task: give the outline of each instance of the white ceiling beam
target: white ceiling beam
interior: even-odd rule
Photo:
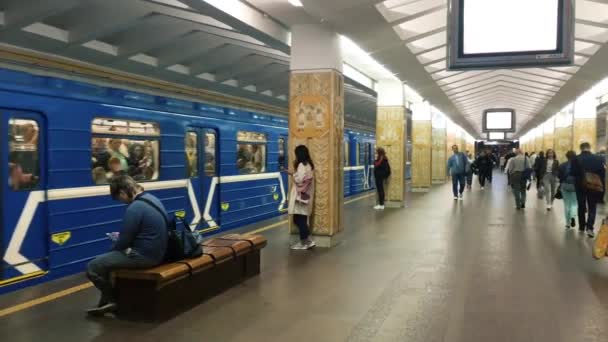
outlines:
[[[459,101],[455,104],[465,106],[475,104],[484,103],[496,97],[500,97],[513,98],[518,100],[516,101],[521,101],[522,103],[534,106],[547,100],[533,100],[523,95],[516,94],[506,91],[499,90],[494,92],[478,97],[466,100]]]
[[[17,30],[21,29],[37,22],[41,22],[45,19],[62,13],[78,6],[85,5],[93,0],[72,0],[50,1],[33,1],[21,0],[8,2],[3,6],[4,18],[4,24],[0,29],[0,35],[6,36]]]
[[[479,91],[466,94],[460,94],[457,96],[450,96],[448,97],[454,101],[458,101],[460,99],[467,98],[473,96],[480,96],[481,94],[485,94],[491,91],[498,89],[502,89],[511,91],[525,96],[529,96],[533,98],[545,99],[549,99],[553,96],[550,95],[523,90],[520,88],[512,87],[500,84],[501,85],[496,85],[490,88],[484,89]]]
[[[245,3],[238,1],[212,0],[179,0],[183,3],[230,26],[240,32],[249,35],[262,42],[272,47],[285,53],[290,53],[289,38],[290,34],[288,29],[261,12]]]
[[[439,11],[447,8],[447,4],[442,4],[419,12],[399,19],[390,22],[391,25],[396,26],[400,25],[407,22],[423,17]]]
[[[433,35],[439,33],[446,31],[447,27],[443,26],[436,29],[422,33],[402,41],[406,44],[408,44],[416,41]]]
[[[574,21],[578,24],[597,27],[601,28],[608,29],[608,23],[599,22],[583,19],[577,19]]]
[[[494,84],[506,85],[510,86],[511,85],[515,86],[519,90],[527,92],[531,92],[548,96],[552,96],[558,91],[552,91],[544,89],[531,86],[525,85],[515,82],[505,80],[501,79],[496,81],[484,83],[484,84],[479,86],[463,90],[455,89],[455,91],[445,92],[450,97],[451,97],[463,94],[471,95],[476,93],[480,90],[489,89],[488,86],[492,86]]]

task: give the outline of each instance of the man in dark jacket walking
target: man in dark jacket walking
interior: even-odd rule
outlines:
[[[480,155],[475,162],[475,166],[478,171],[478,179],[482,190],[484,189],[486,181],[491,181],[491,176],[493,169],[493,161],[490,155],[486,151],[482,151]]]
[[[575,179],[575,183],[578,205],[579,231],[583,232],[586,230],[589,237],[594,238],[594,225],[595,221],[597,204],[603,197],[605,190],[605,164],[602,158],[592,153],[590,144],[585,142],[580,145],[581,153],[575,158],[575,166],[573,172]],[[602,191],[596,191],[589,188],[587,184],[589,179],[595,178],[593,177],[598,176],[602,186]]]
[[[378,203],[373,209],[380,210],[384,210],[385,206],[385,191],[384,187],[386,181],[391,174],[390,165],[386,157],[386,152],[382,147],[378,147],[376,150],[377,157],[374,163],[374,173],[376,188],[378,195]]]

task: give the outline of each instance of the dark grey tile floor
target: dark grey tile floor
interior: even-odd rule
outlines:
[[[564,231],[561,203],[557,202],[554,211],[547,212],[531,191],[525,212],[516,211],[503,177],[497,176],[492,187],[482,192],[477,185],[461,202],[453,202],[448,185],[436,187],[428,194],[411,194],[408,209],[379,212],[372,211],[373,199],[369,198],[347,205],[345,241],[331,250],[289,251],[285,226],[265,233],[270,242],[263,254],[263,270],[261,275],[169,321],[156,325],[124,322],[113,319],[87,320],[82,309],[96,300],[95,290],[87,290],[0,319],[1,341],[218,341],[442,341],[450,342],[499,341],[608,341],[608,260],[594,261],[591,257],[592,241],[574,231]]]

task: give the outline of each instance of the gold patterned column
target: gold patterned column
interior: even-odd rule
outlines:
[[[596,149],[597,141],[597,127],[596,118],[575,118],[573,128],[573,143],[575,151],[578,151],[580,143],[586,142],[590,143],[593,151],[597,150]]]
[[[417,192],[423,191],[424,192],[429,191],[431,186],[431,173],[430,169],[431,163],[431,156],[432,146],[431,142],[432,138],[432,129],[431,120],[426,121],[413,121],[412,138],[413,147],[412,160],[412,191]]]
[[[555,149],[554,146],[554,133],[552,132],[545,132],[543,136],[543,145],[544,151],[548,150],[549,149]]]
[[[338,242],[335,237],[343,230],[343,145],[344,115],[343,111],[344,101],[343,86],[344,82],[342,74],[334,70],[305,72],[292,71],[290,78],[290,95],[289,140],[290,160],[295,160],[294,150],[297,145],[307,145],[315,165],[315,186],[314,209],[311,221],[311,229],[318,245],[322,247],[330,247]],[[295,232],[292,226],[292,234]]]
[[[573,150],[573,130],[572,126],[568,127],[557,127],[554,134],[555,136],[555,151],[557,158],[560,162],[566,162],[566,154],[569,150]]]
[[[386,192],[386,200],[385,205],[389,207],[403,207],[405,204],[405,178],[406,148],[406,114],[404,106],[382,106],[377,108],[377,121],[376,126],[377,132],[376,136],[377,142],[377,146],[385,149],[391,168],[391,175],[388,180]]]
[[[432,175],[432,184],[441,184],[446,182],[447,178],[446,163],[447,165],[447,152],[445,147],[447,142],[447,130],[445,126],[441,127],[432,127],[432,163],[431,167]]]
[[[542,134],[537,134],[537,135],[535,139],[535,151],[537,154],[544,150],[543,142],[543,138]]]

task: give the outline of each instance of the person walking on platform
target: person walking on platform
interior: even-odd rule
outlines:
[[[592,153],[590,144],[585,142],[580,145],[581,153],[576,157],[575,161],[574,174],[578,205],[579,231],[583,233],[586,229],[588,237],[594,238],[594,228],[596,213],[597,203],[601,201],[604,195],[605,189],[605,166],[604,159]]]
[[[542,167],[541,166],[545,164],[545,157],[544,152],[540,151],[537,155],[532,162],[533,167],[534,171],[534,175],[536,179],[536,189],[540,192],[544,191],[544,189],[540,190],[543,186],[542,179],[542,175],[544,175],[545,174],[541,171]]]
[[[475,164],[478,171],[478,177],[479,183],[481,187],[481,190],[485,190],[484,189],[486,182],[490,180],[493,167],[493,162],[491,156],[486,151],[482,151],[478,158],[476,159]]]
[[[557,183],[558,177],[559,163],[556,157],[555,153],[552,149],[548,149],[543,159],[538,159],[539,166],[538,169],[538,176],[542,181],[543,186],[544,190],[544,195],[546,200],[546,204],[547,212],[551,210],[556,191],[557,191]]]
[[[386,152],[382,147],[378,147],[376,150],[377,155],[374,164],[374,175],[376,188],[378,196],[378,203],[373,209],[380,210],[385,210],[385,191],[384,187],[387,180],[391,173],[390,165],[386,156]]]
[[[288,214],[292,215],[294,224],[298,227],[299,233],[300,241],[292,246],[291,249],[298,250],[306,250],[314,247],[315,243],[311,238],[311,232],[309,226],[309,217],[312,215],[314,195],[314,165],[307,147],[303,145],[299,145],[295,149],[294,173],[288,172],[292,177],[293,183],[289,198]]]
[[[162,263],[166,254],[168,237],[167,226],[168,217],[165,209],[160,200],[151,194],[145,193],[143,188],[129,176],[123,175],[110,179],[110,193],[113,199],[128,204],[123,219],[123,226],[110,252],[101,255],[92,260],[87,267],[87,276],[101,292],[101,298],[97,307],[86,311],[91,315],[102,315],[116,310],[115,295],[110,276],[112,270],[119,269],[137,269],[154,267]]]
[[[452,146],[453,155],[449,158],[447,163],[448,175],[450,175],[452,179],[452,184],[453,190],[454,200],[463,200],[463,194],[465,187],[466,177],[466,173],[467,167],[470,167],[468,159],[464,153],[460,152],[457,144]]]
[[[512,191],[514,195],[517,210],[525,208],[526,198],[526,184],[530,175],[532,168],[531,169],[529,158],[522,153],[520,149],[516,149],[516,156],[509,160],[506,172],[507,172]]]
[[[467,189],[471,191],[472,187],[473,176],[476,171],[474,169],[474,159],[472,154],[467,152],[468,166],[466,170],[466,177]]]
[[[575,165],[576,154],[573,150],[566,153],[567,162],[559,165],[559,171],[560,191],[561,191],[564,203],[564,211],[566,223],[565,227],[568,229],[575,227],[576,223],[575,218],[577,214],[577,207],[578,207],[576,194],[575,179],[573,173],[573,169]]]

